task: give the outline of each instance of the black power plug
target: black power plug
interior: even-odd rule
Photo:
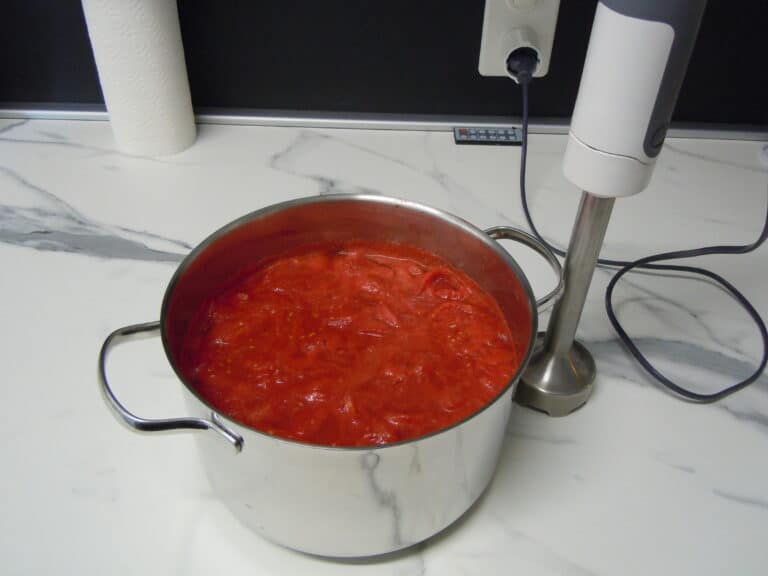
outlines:
[[[506,62],[506,67],[509,74],[518,84],[525,84],[529,83],[538,67],[540,61],[538,53],[534,48],[528,47],[521,47],[512,51],[508,56]]]

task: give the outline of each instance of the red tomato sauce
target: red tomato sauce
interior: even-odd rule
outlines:
[[[264,264],[203,305],[183,342],[182,369],[200,395],[224,415],[270,435],[321,445],[340,446],[382,445],[414,438],[448,427],[479,410],[501,392],[520,365],[509,328],[496,301],[465,274],[434,255],[410,246],[379,242],[353,242],[316,245]]]

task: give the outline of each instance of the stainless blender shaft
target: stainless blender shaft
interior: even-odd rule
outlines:
[[[575,340],[576,331],[608,224],[615,199],[595,196],[584,191],[572,232],[564,267],[564,292],[554,305],[546,333],[538,335],[533,355],[517,389],[515,401],[554,416],[566,415],[585,403],[591,392],[595,374],[595,364],[591,355],[584,346]]]

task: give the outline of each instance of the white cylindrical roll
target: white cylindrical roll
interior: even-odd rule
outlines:
[[[176,3],[176,0],[82,0],[83,7],[102,90],[118,148],[127,153],[152,156],[171,154],[184,150],[194,142],[196,133]]]

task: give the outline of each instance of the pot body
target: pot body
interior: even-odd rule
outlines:
[[[325,556],[354,557],[382,554],[415,544],[437,533],[462,515],[476,500],[488,485],[495,470],[511,408],[511,387],[480,415],[445,431],[417,440],[396,445],[363,449],[328,448],[282,440],[256,432],[227,421],[226,426],[242,435],[244,448],[239,453],[232,450],[214,434],[197,435],[201,458],[214,492],[244,524],[271,541],[301,551]],[[194,395],[186,394],[189,407],[201,416],[209,415]]]
[[[490,230],[487,234],[455,216],[420,204],[379,196],[336,195],[301,199],[274,205],[244,217],[219,230],[193,250],[177,270],[166,291],[159,323],[126,327],[110,335],[102,349],[100,374],[106,397],[121,418],[133,428],[148,431],[177,428],[214,429],[220,434],[199,434],[200,454],[214,491],[244,523],[268,539],[291,548],[318,555],[354,557],[388,553],[422,541],[448,526],[473,504],[488,485],[494,473],[508,421],[515,386],[530,357],[537,329],[536,305],[527,280],[511,256],[492,237],[513,237],[545,253],[529,235],[507,228]],[[436,254],[469,275],[497,301],[511,329],[521,367],[500,394],[479,411],[453,426],[420,438],[386,446],[343,448],[312,445],[270,436],[216,413],[196,392],[178,361],[190,322],[202,304],[256,264],[308,243],[368,239],[407,243]],[[146,421],[133,415],[115,398],[107,382],[104,365],[108,348],[114,339],[159,327],[168,360],[183,383],[187,405],[194,418]],[[549,253],[551,263],[557,267],[557,260]]]

